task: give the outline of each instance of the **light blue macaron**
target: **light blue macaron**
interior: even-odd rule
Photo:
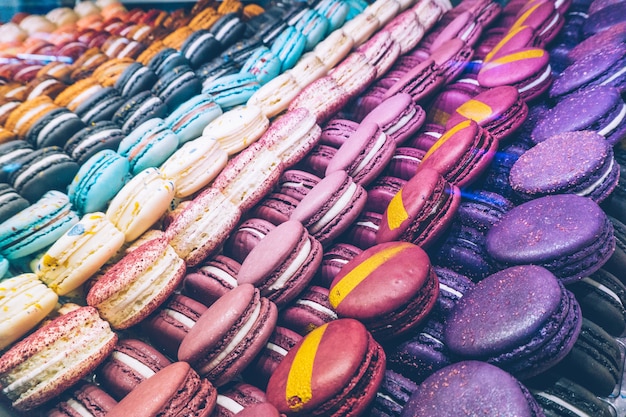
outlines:
[[[100,211],[105,211],[108,204],[123,186],[129,178],[130,172],[130,164],[128,159],[109,149],[97,152],[82,165],[74,179],[70,184],[68,188],[68,196],[75,210],[82,215],[89,213]]]
[[[8,260],[1,256],[0,257],[0,280],[7,278],[8,278],[9,264]]]
[[[328,32],[329,24],[329,20],[325,17],[313,9],[309,9],[295,25],[294,27],[300,31],[306,38],[306,43],[305,50],[310,51],[325,37]]]
[[[168,128],[164,120],[160,118],[153,118],[144,122],[131,131],[120,143],[117,152],[129,160],[131,173],[135,175],[147,168],[160,166],[165,160],[175,152],[178,147],[179,140],[175,133]]]
[[[176,134],[179,140],[179,146],[186,142],[201,137],[204,127],[223,113],[221,108],[215,101],[211,95],[205,94],[198,94],[180,105],[165,120],[165,125]]]
[[[346,4],[347,3],[349,7],[349,11],[346,17],[346,20],[350,20],[352,19],[361,13],[366,9],[369,4],[369,3],[364,0],[346,0]]]
[[[210,94],[218,105],[225,110],[246,103],[251,96],[260,88],[260,84],[253,74],[243,73],[237,73],[223,76],[204,84],[202,93]]]
[[[281,73],[289,69],[293,68],[305,50],[307,38],[299,30],[292,26],[289,26],[283,30],[273,42],[271,48],[271,52],[275,54],[282,63],[281,69]]]
[[[329,22],[329,24],[326,35],[341,27],[345,22],[350,10],[348,3],[342,0],[323,0],[313,8],[321,15],[327,18]]]
[[[258,47],[244,63],[241,70],[241,73],[246,73],[254,75],[262,86],[280,74],[281,66],[281,62],[275,54],[271,52],[271,50],[265,46]]]
[[[0,224],[0,255],[11,261],[15,259],[23,258],[43,250],[52,244],[57,240],[79,220],[78,216],[72,209],[68,196],[60,191],[49,191],[33,204]]]

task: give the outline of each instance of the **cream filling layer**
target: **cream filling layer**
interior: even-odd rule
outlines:
[[[334,319],[337,319],[338,317],[335,311],[324,306],[318,303],[310,301],[311,300],[298,299],[295,304],[306,306],[326,315]]]
[[[242,326],[231,340],[217,356],[216,356],[203,368],[202,373],[207,374],[217,366],[239,345],[251,331],[260,315],[261,304],[260,302],[255,305],[249,318]]]
[[[599,290],[614,299],[618,304],[622,305],[622,302],[618,295],[613,291],[607,287],[589,277],[586,277],[581,280],[583,281]]]
[[[614,158],[611,158],[610,165],[600,178],[599,178],[592,184],[588,187],[578,192],[577,194],[582,196],[586,196],[590,194],[601,185],[603,181],[604,181],[608,178],[611,173],[614,163]]]
[[[167,309],[164,309],[165,314],[170,317],[182,324],[188,329],[192,328],[196,322],[187,316],[179,312],[169,309],[165,308]]]
[[[551,68],[549,64],[543,74],[538,78],[532,82],[522,87],[518,88],[518,92],[521,93],[525,92],[541,84],[546,80],[548,79],[551,73]]]
[[[285,356],[288,352],[287,350],[271,342],[268,342],[266,346],[266,348],[279,354],[282,356]]]
[[[14,181],[13,186],[15,189],[19,189],[28,178],[34,177],[37,172],[44,168],[61,162],[70,160],[67,154],[59,153],[47,157],[28,166],[28,168],[19,175]]]
[[[118,351],[114,351],[111,355],[113,359],[114,359],[122,363],[132,369],[146,379],[150,377],[156,373],[147,366],[140,361],[124,353]]]
[[[281,275],[269,285],[267,289],[270,291],[276,291],[282,289],[285,285],[293,276],[304,263],[309,255],[311,250],[311,243],[309,239],[307,239],[295,258]]]
[[[217,398],[217,404],[222,407],[230,411],[234,414],[236,414],[245,408],[240,404],[228,397],[223,395],[218,395]]]
[[[44,139],[55,129],[60,125],[65,122],[71,119],[77,119],[76,114],[69,112],[70,113],[65,113],[55,118],[50,122],[46,124],[46,125],[40,132],[37,137],[36,142],[37,144],[41,144]]]
[[[409,112],[400,118],[397,122],[383,130],[387,135],[391,136],[403,127],[414,117],[418,110],[414,107],[409,107]]]
[[[77,412],[80,416],[85,417],[94,417],[94,415],[87,410],[84,406],[77,401],[72,398],[70,398],[66,403],[73,411]]]
[[[547,399],[552,402],[557,404],[562,407],[570,411],[577,416],[582,417],[593,417],[582,410],[567,402],[555,396],[545,392],[532,391],[535,396],[540,396]]]
[[[49,86],[54,84],[58,82],[59,81],[53,78],[43,81],[36,86],[32,89],[28,96],[28,99],[32,99],[39,96],[43,94],[44,90]]]
[[[105,130],[89,136],[89,137],[84,140],[80,141],[80,142],[74,149],[72,155],[76,155],[81,154],[83,150],[91,148],[95,144],[106,141],[114,133],[119,130],[115,129],[108,129]]]
[[[383,147],[386,140],[387,136],[384,132],[380,132],[382,133],[377,137],[373,147],[371,148],[369,152],[357,166],[353,171],[353,176],[355,176],[368,166],[368,165],[375,157],[379,151]]]
[[[233,288],[238,286],[238,282],[237,282],[236,278],[219,268],[212,266],[205,266],[200,269],[210,274],[214,275],[228,284]]]
[[[597,132],[602,136],[606,137],[612,133],[621,123],[624,119],[626,115],[626,104],[623,104],[621,109],[619,113],[614,120],[602,129]]]
[[[348,187],[346,191],[325,214],[316,222],[309,227],[309,231],[314,234],[321,230],[325,226],[333,219],[339,215],[348,205],[357,191],[357,187],[356,183],[352,182]]]
[[[610,83],[615,80],[621,76],[626,73],[626,66],[616,72],[608,78],[601,83],[599,84],[602,85],[606,85]]]
[[[539,34],[539,36],[542,36],[551,30],[556,24],[559,19],[560,15],[557,13],[555,13],[554,16],[550,22]]]
[[[445,292],[453,294],[455,297],[460,298],[464,295],[460,292],[444,284],[439,281],[439,288]]]
[[[420,336],[424,337],[429,340],[433,342],[438,345],[443,346],[443,342],[439,340],[427,333],[421,331]]]

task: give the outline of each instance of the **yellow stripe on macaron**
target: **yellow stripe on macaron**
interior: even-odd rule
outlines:
[[[492,108],[488,105],[478,100],[470,99],[463,104],[457,108],[456,112],[465,117],[474,121],[479,122],[488,118],[493,112]]]
[[[500,40],[484,58],[483,63],[489,62],[500,50],[504,46],[520,31],[528,26],[520,26],[514,29],[510,29],[505,36],[505,37]]]
[[[483,67],[483,69],[487,68],[488,69],[494,66],[506,64],[526,59],[539,58],[545,55],[546,52],[542,49],[535,48],[537,49],[530,49],[506,55],[488,63]]]
[[[328,324],[324,324],[306,335],[297,351],[288,375],[286,386],[286,400],[291,410],[296,411],[300,410],[312,397],[312,391],[311,382],[312,378],[314,361],[318,348]]]
[[[402,251],[414,245],[407,242],[403,242],[387,248],[372,255],[353,269],[340,280],[331,290],[329,296],[329,300],[332,307],[335,308],[366,278],[374,271],[382,265],[397,255]]]
[[[386,218],[388,226],[390,230],[394,230],[398,228],[409,217],[407,212],[403,204],[402,193],[402,188],[392,199],[389,204],[386,211]]]
[[[445,132],[429,149],[422,159],[422,163],[444,143],[451,137],[458,132],[463,129],[469,127],[472,121],[468,119],[460,122]]]
[[[510,28],[509,31],[515,30],[516,29],[524,25],[524,24],[528,19],[528,17],[543,3],[538,3],[531,7],[516,20]]]

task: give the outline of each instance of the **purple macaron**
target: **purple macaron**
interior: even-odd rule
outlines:
[[[378,124],[386,134],[392,138],[397,145],[401,144],[415,133],[423,124],[427,115],[420,106],[413,103],[411,96],[405,93],[398,93],[385,100],[365,116],[361,123],[374,122]]]
[[[453,308],[446,322],[444,339],[451,352],[459,358],[468,359],[482,359],[507,371],[521,379],[535,376],[551,368],[563,359],[573,347],[582,327],[582,314],[577,300],[551,272],[542,267],[533,265],[521,265],[500,271],[479,282],[462,297]]]
[[[512,188],[522,199],[527,200],[545,195],[571,193],[591,198],[599,204],[608,197],[616,186],[619,179],[620,169],[613,156],[613,149],[603,137],[591,131],[576,131],[558,134],[550,137],[527,151],[516,161],[511,170],[509,178]]]
[[[615,247],[615,239],[611,222],[599,206],[591,199],[572,194],[561,194],[541,197],[517,206],[504,215],[499,223],[492,227],[487,234],[486,247],[489,254],[500,266],[522,265],[531,264],[544,266],[565,283],[575,282],[598,270],[611,256]]]

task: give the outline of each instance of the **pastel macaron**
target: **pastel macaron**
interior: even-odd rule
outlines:
[[[131,173],[135,175],[147,168],[160,166],[178,147],[179,140],[176,134],[168,128],[164,120],[160,118],[152,118],[143,122],[127,134],[127,135],[120,143],[117,150],[118,154],[128,159]]]
[[[5,349],[32,329],[50,313],[56,306],[58,299],[57,294],[36,278],[38,277],[31,273],[18,275],[2,281],[2,287],[1,292],[2,296],[0,304],[5,314],[0,322],[0,348]]]
[[[178,351],[178,359],[188,363],[216,386],[222,386],[240,374],[262,349],[269,339],[276,323],[278,313],[275,305],[265,297],[260,297],[259,290],[248,284],[242,284],[222,296],[205,311],[183,340]]]
[[[290,219],[299,221],[306,227],[310,234],[324,245],[328,245],[344,231],[345,231],[358,216],[365,204],[367,198],[366,193],[362,186],[358,184],[344,171],[335,171],[324,178],[302,199],[296,208],[291,214]]]
[[[200,137],[204,128],[213,120],[222,114],[222,109],[211,96],[204,94],[198,94],[188,100],[180,105],[165,118],[165,125],[174,132],[177,136],[181,145],[186,142]]]
[[[350,317],[362,321],[377,340],[388,339],[407,332],[418,325],[428,314],[434,306],[439,293],[438,280],[426,253],[416,245],[406,242],[390,242],[371,247],[350,260],[335,277],[329,289],[329,298],[330,304],[340,317]]]
[[[11,260],[27,256],[43,250],[54,243],[58,239],[78,221],[78,216],[72,209],[67,195],[57,191],[49,191],[37,201],[0,224],[0,254],[7,259]]]
[[[221,115],[206,126],[203,131],[203,136],[216,140],[225,151],[230,155],[237,153],[244,149],[252,143],[259,139],[269,126],[269,120],[263,112],[261,108],[254,105],[247,105],[238,107]]]
[[[147,317],[172,294],[178,285],[182,282],[186,269],[184,261],[180,258],[164,238],[157,238],[148,241],[129,253],[108,270],[90,289],[86,298],[88,304],[96,308],[101,316],[107,320],[113,328],[124,329],[133,326]]]
[[[419,106],[412,102],[411,95],[404,93],[398,93],[385,100],[378,106],[369,112],[360,123],[373,122],[378,123],[386,135],[392,138],[397,145],[401,144],[419,130],[425,121],[426,117],[426,112]]]
[[[272,301],[280,308],[295,298],[308,284],[312,279],[322,260],[322,246],[314,237],[310,236],[306,229],[299,222],[291,220],[279,225],[268,233],[250,252],[243,261],[237,277],[238,283],[250,283],[259,288],[262,296],[266,297]]]
[[[39,260],[36,270],[37,277],[59,295],[64,295],[76,289],[95,273],[121,248],[124,242],[124,235],[100,212],[93,212],[87,214],[52,245]]]
[[[99,317],[97,310],[91,307],[80,307],[49,322],[14,345],[0,357],[0,378],[5,396],[10,400],[14,408],[21,411],[31,410],[56,397],[95,370],[100,363],[111,353],[117,340],[117,336],[106,321]],[[42,371],[32,375],[31,369],[38,369]],[[28,380],[28,385],[22,382]],[[59,351],[65,352],[59,355]]]

